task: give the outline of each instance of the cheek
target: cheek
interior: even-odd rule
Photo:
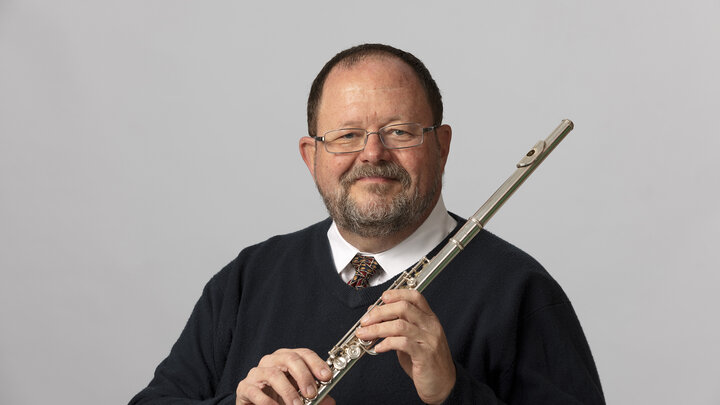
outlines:
[[[341,176],[351,168],[353,160],[341,157],[324,157],[316,159],[315,173],[316,181],[322,185],[325,184],[338,184]]]
[[[416,159],[411,162],[409,161],[405,164],[403,166],[411,176],[414,188],[419,188],[421,192],[426,192],[435,187],[435,183],[437,178],[437,173],[438,168],[436,164],[432,163],[437,160],[437,156],[429,155],[424,157],[421,159]]]
[[[405,169],[409,174],[412,180],[414,186],[422,185],[426,178],[428,177],[429,173],[428,169],[421,159],[417,157],[410,159],[400,159],[396,162]]]

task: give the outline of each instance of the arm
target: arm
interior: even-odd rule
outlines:
[[[315,379],[327,381],[330,372],[324,361],[308,349],[281,349],[262,358],[257,366],[250,370],[245,378],[240,381],[235,392],[218,392],[217,387],[225,366],[225,348],[229,347],[232,334],[226,320],[235,317],[234,313],[221,315],[224,309],[238,307],[224,302],[224,287],[228,285],[224,272],[220,272],[207,284],[184,329],[168,356],[157,368],[151,383],[130,401],[130,405],[158,405],[162,404],[183,405],[228,405],[293,403],[301,399],[297,387],[301,385],[303,396],[312,397],[315,393]],[[333,398],[327,397],[321,404],[328,405],[334,404]]]
[[[477,376],[452,359],[442,327],[425,300],[418,292],[406,290],[396,290],[382,295],[386,305],[374,309],[362,322],[363,327],[356,334],[363,339],[386,338],[375,347],[376,352],[396,351],[402,367],[412,380],[419,396],[425,403],[469,404],[605,404],[592,357],[581,329],[570,304],[566,302],[549,305],[531,313],[521,320],[517,330],[515,359],[502,374],[500,383],[493,387],[487,382],[478,380]],[[476,363],[484,360],[477,358]]]
[[[591,353],[576,317],[569,302],[564,302],[547,306],[532,313],[522,320],[518,329],[517,348],[514,362],[500,375],[500,380],[496,387],[491,387],[485,383],[477,380],[470,372],[456,362],[457,382],[445,404],[545,404],[549,405],[562,404],[606,404]]]
[[[520,382],[519,386],[511,391],[510,402],[523,404],[527,403],[578,404],[605,404],[604,398],[594,361],[585,337],[571,304],[568,301],[547,305],[526,315],[519,324],[516,360],[514,367],[506,371],[504,378]]]
[[[301,391],[304,398],[314,398],[317,394],[316,380],[327,381],[331,376],[331,371],[325,362],[315,353],[308,349],[280,349],[275,352],[262,358],[257,367],[250,370],[245,378],[237,386],[237,398],[236,405],[260,404],[265,405],[289,404],[298,405],[302,404],[302,399],[298,393],[298,387],[302,387]],[[321,405],[334,405],[335,401],[328,396],[321,401]]]
[[[172,348],[168,357],[161,362],[148,386],[139,393],[130,401],[130,405],[151,404],[196,405],[229,405],[235,403],[234,392],[217,393],[215,389],[224,365],[223,357],[215,348],[223,347],[230,336],[218,328],[218,320],[223,297],[222,290],[218,285],[222,283],[222,271],[212,279],[206,286],[179,338]]]
[[[222,273],[218,273],[206,286],[179,338],[166,358],[159,364],[151,383],[130,401],[130,405],[150,404],[201,405],[225,405],[234,404],[235,398],[232,392],[219,394],[214,391],[223,365],[222,356],[218,356],[215,349],[225,337],[218,329],[218,319],[222,297],[222,289],[217,288],[218,280]]]
[[[388,290],[381,295],[385,305],[377,307],[361,319],[361,327],[356,332],[357,337],[364,340],[384,339],[373,348],[379,353],[395,350],[401,366],[405,372],[412,379],[419,397],[425,404],[440,404],[447,398],[455,383],[455,365],[442,326],[425,299],[419,292],[412,290]]]

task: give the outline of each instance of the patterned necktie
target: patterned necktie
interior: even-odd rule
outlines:
[[[355,274],[348,284],[356,289],[366,288],[369,284],[369,279],[381,268],[373,256],[364,256],[357,253],[350,263],[355,269]]]

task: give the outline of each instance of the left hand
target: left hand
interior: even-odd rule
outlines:
[[[420,399],[427,404],[440,404],[448,397],[455,383],[456,372],[448,343],[441,324],[423,296],[415,290],[390,290],[383,293],[382,298],[385,304],[374,308],[361,319],[361,327],[356,330],[356,336],[364,340],[385,339],[373,348],[379,353],[395,350],[402,368],[412,379]]]

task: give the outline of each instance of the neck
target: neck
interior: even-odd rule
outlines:
[[[338,227],[338,231],[345,240],[361,252],[368,253],[379,253],[387,250],[397,245],[409,236],[419,227],[414,225],[412,228],[381,237],[364,237],[340,227]]]

